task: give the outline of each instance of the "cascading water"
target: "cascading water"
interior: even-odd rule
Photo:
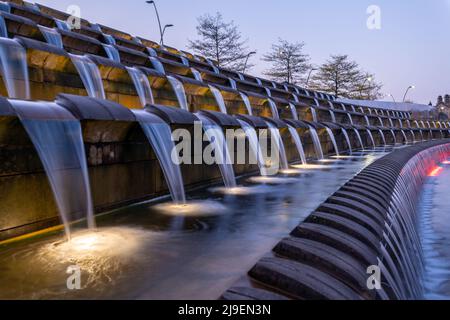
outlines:
[[[221,92],[218,89],[211,85],[209,85],[210,90],[212,93],[221,112],[225,114],[229,113],[227,111],[226,105]]]
[[[39,25],[39,28],[47,43],[51,45],[53,45],[59,48],[63,49],[64,47],[61,35],[57,30],[43,26]]]
[[[108,44],[104,44],[103,46],[106,53],[109,59],[115,62],[121,63],[121,58],[119,52],[115,46]]]
[[[269,122],[266,122],[269,128],[269,130],[271,134],[272,139],[274,139],[275,144],[280,157],[280,168],[284,170],[290,169],[289,168],[289,164],[288,164],[286,152],[284,143],[281,136],[279,129]]]
[[[272,94],[270,89],[266,87],[264,88],[268,97],[272,97]]]
[[[81,78],[85,88],[88,93],[90,97],[102,99],[106,99],[105,93],[104,89],[101,75],[99,70],[96,64],[91,61],[87,56],[83,56],[71,54],[69,54],[71,59],[77,70]]]
[[[71,27],[67,21],[59,20],[60,19],[55,19],[56,24],[57,28],[58,28],[65,31],[71,31]]]
[[[247,95],[241,92],[240,91],[240,95],[246,107],[248,115],[253,115],[252,107],[249,99]]]
[[[232,161],[224,134],[221,127],[214,122],[208,118],[200,114],[196,114],[198,118],[202,121],[203,128],[205,133],[214,151],[216,163],[217,163],[221,172],[226,189],[227,188],[235,188],[237,185],[233,166]]]
[[[107,34],[103,34],[104,37],[107,44],[108,43],[110,45],[116,45],[116,41],[114,37],[111,35]]]
[[[393,135],[394,147],[397,143],[397,140],[394,130],[390,130],[392,137]]]
[[[167,76],[167,79],[171,85],[176,96],[179,104],[179,107],[184,110],[189,111],[189,108],[183,83],[181,82],[177,79],[171,76]]]
[[[180,166],[176,161],[173,161],[173,151],[176,150],[175,145],[172,139],[172,132],[170,126],[157,116],[142,110],[133,110],[133,112],[136,116],[144,132],[156,155],[163,172],[173,200],[176,204],[182,204],[186,203],[184,184]]]
[[[0,37],[4,38],[8,38],[8,32],[7,28],[6,23],[3,16],[0,16]]]
[[[366,129],[366,131],[370,139],[374,149],[376,148],[376,144],[372,133],[371,131],[372,130]]]
[[[382,139],[384,146],[387,146],[386,138],[385,137],[384,132],[380,129],[378,130]]]
[[[190,66],[190,62],[189,61],[186,57],[182,56],[180,56],[180,58],[182,62],[182,64],[188,67]]]
[[[409,142],[406,134],[404,130],[400,130],[404,138],[405,144],[408,144]]]
[[[364,151],[365,149],[362,138],[359,132],[355,127],[353,130],[355,133],[357,138],[362,150]]]
[[[351,142],[347,131],[345,128],[342,128],[341,130],[343,134],[346,141],[347,145],[349,149],[349,154],[352,155],[353,153]]]
[[[266,100],[268,101],[272,114],[272,117],[275,119],[279,119],[279,115],[277,106],[275,102],[271,99]]]
[[[37,102],[31,102],[12,100],[11,104],[16,111],[41,160],[49,181],[67,237],[70,239],[71,230],[70,223],[83,219],[87,219],[88,228],[95,228],[94,213],[86,157],[80,122],[73,117],[70,113],[55,103]],[[32,117],[33,113],[39,110],[45,110],[50,114],[58,115],[64,120],[37,120]],[[34,108],[36,111],[28,112]]]
[[[337,143],[335,137],[334,133],[333,132],[329,127],[325,127],[326,130],[331,140],[337,156],[339,156],[340,155]]]
[[[367,115],[364,116],[367,126],[371,126],[370,121]]]
[[[237,90],[237,84],[235,80],[231,78],[229,78],[229,82],[231,87],[233,90]]]
[[[147,105],[154,104],[154,100],[151,87],[148,78],[142,71],[137,68],[131,67],[127,67],[127,70],[133,82],[139,97],[142,107],[144,107]]]
[[[412,136],[412,140],[415,145],[416,141],[417,143],[416,138],[415,134],[413,130],[410,130],[411,136]]]
[[[290,103],[289,102],[290,111],[291,109],[292,116],[294,120],[299,120],[299,119],[298,115],[297,110],[294,104]]]
[[[194,68],[192,68],[190,69],[192,73],[194,76],[195,80],[200,81],[198,82],[203,82],[203,80],[202,76],[200,72]]]
[[[267,176],[268,174],[265,165],[266,162],[264,158],[258,138],[256,131],[253,127],[246,122],[238,119],[239,124],[240,123],[241,127],[244,131],[249,142],[249,145],[251,150],[253,154],[254,159],[256,160],[260,169],[260,172],[261,176]]]
[[[162,63],[155,57],[152,56],[149,58],[151,62],[154,69],[159,72],[163,74],[166,74],[165,69]]]
[[[293,127],[289,125],[288,124],[288,128],[293,139],[295,143],[297,149],[299,153],[302,164],[306,165],[307,163],[306,155],[304,149],[302,141],[300,135],[297,130]]]
[[[349,120],[351,125],[354,125],[353,119],[351,114],[349,113],[347,113]]]
[[[7,12],[7,13],[11,13],[11,8],[9,4],[5,2],[0,2],[0,11]]]
[[[27,57],[25,49],[14,39],[0,38],[0,73],[2,77],[9,97],[11,98],[26,99],[30,99],[30,93],[29,78],[27,62]]]
[[[335,123],[337,122],[336,119],[334,111],[330,110],[329,111],[331,118],[332,122]]]
[[[318,122],[318,120],[317,113],[315,108],[310,108],[312,116],[312,118],[314,122]]]
[[[324,158],[323,150],[321,144],[319,136],[316,129],[314,127],[310,126],[309,125],[309,130],[311,137],[313,141],[314,146],[317,157],[319,160],[323,160]]]

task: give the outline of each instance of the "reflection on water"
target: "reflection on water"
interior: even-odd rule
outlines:
[[[242,194],[222,194],[203,190],[190,195],[191,203],[206,206],[199,199],[210,199],[205,203],[214,204],[207,209],[213,214],[224,208],[223,214],[206,216],[188,212],[180,217],[162,213],[149,203],[128,207],[98,218],[99,232],[90,234],[75,234],[73,244],[61,243],[61,234],[56,233],[6,246],[0,247],[0,298],[99,299],[217,299],[222,293],[242,276],[265,254],[328,197],[364,167],[383,154],[379,153],[364,158],[344,159],[332,164],[333,169],[322,163],[317,167],[302,169],[305,173],[287,178],[292,183],[276,185],[246,185],[246,178],[238,182],[246,188],[261,188],[266,192],[250,192]],[[70,291],[66,288],[67,266],[80,265],[82,272],[82,290]]]
[[[450,299],[450,220],[449,216],[450,210],[450,203],[445,200],[450,193],[450,166],[446,164],[442,164],[443,170],[436,174],[429,177],[424,187],[420,200],[420,205],[422,233],[422,243],[424,252],[425,266],[425,297],[428,299]]]

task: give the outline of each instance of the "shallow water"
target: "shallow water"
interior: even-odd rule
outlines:
[[[61,243],[62,235],[58,232],[6,246],[0,247],[0,298],[71,299],[217,299],[222,293],[242,276],[264,255],[334,192],[361,170],[382,155],[366,153],[364,157],[347,158],[309,167],[304,166],[296,175],[279,176],[280,181],[287,178],[290,183],[262,184],[247,183],[247,179],[238,180],[244,191],[241,196],[238,191],[225,195],[213,189],[204,189],[188,196],[195,206],[201,206],[201,199],[208,199],[206,205],[211,214],[193,215],[190,211],[181,216],[159,211],[150,203],[128,207],[97,218],[99,232],[75,234],[73,243]],[[68,290],[66,282],[70,274],[65,273],[70,265],[81,267],[81,290]]]
[[[450,300],[450,203],[446,200],[450,194],[450,165],[442,165],[443,170],[435,176],[428,178],[424,186],[420,200],[421,224],[422,228],[421,233],[425,264],[425,275],[424,279],[425,293],[425,298],[429,299]]]

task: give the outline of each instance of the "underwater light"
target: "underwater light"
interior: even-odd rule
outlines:
[[[204,216],[213,216],[225,214],[227,211],[227,207],[215,201],[206,200],[204,201],[198,201],[188,202],[184,204],[164,203],[156,205],[153,208],[157,211],[163,214],[171,216],[197,217]]]
[[[440,175],[443,170],[443,168],[441,167],[437,167],[435,168],[430,172],[429,177],[436,177]]]

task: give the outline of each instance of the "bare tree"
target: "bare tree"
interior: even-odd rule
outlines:
[[[297,84],[303,81],[306,73],[310,68],[309,59],[309,55],[303,53],[304,44],[303,42],[291,43],[280,38],[277,43],[272,45],[271,51],[265,55],[262,60],[271,63],[272,67],[264,72],[265,75],[276,81]]]
[[[189,39],[189,46],[195,53],[216,61],[219,67],[223,67],[237,71],[241,71],[244,67],[245,62],[249,52],[247,45],[247,40],[242,40],[242,35],[233,21],[229,22],[225,22],[221,14],[218,11],[215,16],[208,14],[198,17],[197,33],[201,38],[193,41]],[[247,63],[246,69],[250,68],[254,65]]]
[[[377,99],[382,96],[381,92],[382,84],[377,82],[374,75],[361,70],[359,65],[355,61],[351,61],[347,55],[332,55],[330,59],[320,67],[317,73],[313,76],[312,80],[311,89],[328,93],[341,97],[356,99]]]

